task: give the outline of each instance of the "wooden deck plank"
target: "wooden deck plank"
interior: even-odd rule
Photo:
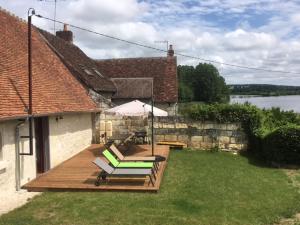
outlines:
[[[96,186],[94,184],[96,178],[100,171],[100,169],[91,162],[97,157],[102,157],[102,152],[104,149],[104,145],[91,145],[91,146],[57,166],[21,187],[30,191],[142,191],[157,192],[159,189],[167,163],[167,161],[160,163],[159,169],[156,175],[157,179],[156,179],[153,187],[150,183],[149,179],[133,178],[110,178],[107,183]],[[131,146],[130,150],[124,152],[124,155],[129,156],[151,156],[151,146],[147,145],[139,145],[137,146]],[[157,145],[155,147],[155,154],[163,156],[168,160],[169,152],[169,146]]]

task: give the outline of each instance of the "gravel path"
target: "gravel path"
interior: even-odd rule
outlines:
[[[41,194],[38,192],[28,192],[25,190],[20,190],[22,191],[6,192],[5,195],[0,195],[0,215],[4,214],[16,208],[20,207],[25,204],[32,198],[35,196]]]

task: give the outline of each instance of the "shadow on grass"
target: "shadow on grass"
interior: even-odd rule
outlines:
[[[282,164],[274,162],[267,162],[266,160],[259,158],[261,156],[259,156],[254,153],[250,151],[243,151],[239,153],[241,154],[240,155],[248,159],[248,162],[253,165],[263,168],[270,168],[287,169],[300,169],[300,165],[296,165]]]

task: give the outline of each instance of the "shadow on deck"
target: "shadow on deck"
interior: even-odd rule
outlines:
[[[157,192],[159,189],[167,163],[167,159],[165,162],[161,162],[157,174],[157,178],[155,181],[154,186],[150,183],[149,179],[139,178],[110,178],[107,182],[102,184],[99,186],[95,186],[96,178],[100,171],[100,169],[91,162],[97,157],[102,157],[102,152],[104,149],[104,145],[92,145],[76,155],[36,178],[23,186],[22,188],[31,191],[86,191],[134,191]],[[138,146],[133,146],[123,155],[138,156],[151,156],[151,145],[136,145]],[[169,146],[155,146],[155,155],[160,155],[166,157],[168,160],[169,152]]]

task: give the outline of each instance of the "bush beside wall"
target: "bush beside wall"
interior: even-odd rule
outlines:
[[[278,163],[289,164],[300,164],[300,126],[295,126],[291,125],[289,126],[282,126],[266,135],[263,140],[263,149],[262,147],[264,157],[269,161]]]
[[[195,120],[203,121],[208,120],[215,121],[220,123],[227,122],[240,122],[248,136],[249,146],[248,150],[252,152],[257,156],[269,162],[273,162],[285,164],[296,164],[300,165],[300,116],[292,111],[282,111],[278,108],[274,108],[269,110],[262,110],[250,104],[231,104],[233,105],[225,104],[214,104],[210,105],[202,104],[194,104],[187,107],[181,108],[181,113],[186,116]]]

